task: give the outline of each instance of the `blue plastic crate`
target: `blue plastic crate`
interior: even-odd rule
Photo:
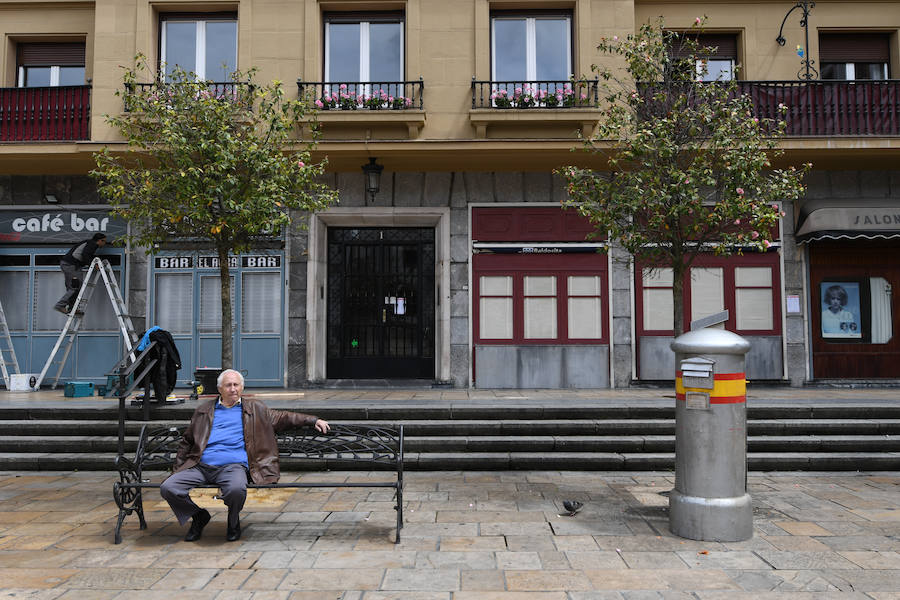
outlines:
[[[66,382],[64,389],[64,397],[81,397],[92,396],[94,393],[94,382],[69,381],[71,382]]]

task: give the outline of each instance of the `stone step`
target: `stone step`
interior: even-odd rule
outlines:
[[[556,452],[410,452],[405,455],[404,470],[510,470],[637,471],[668,471],[674,469],[674,453]],[[749,452],[748,467],[751,471],[793,470],[806,471],[893,471],[900,470],[900,452],[823,452],[819,453],[761,452]],[[41,471],[98,470],[107,471],[114,470],[113,456],[109,453],[56,454],[52,453],[5,453],[0,453],[0,470]],[[301,460],[287,458],[282,460],[282,471],[329,470],[372,470],[372,465],[340,461]]]
[[[675,435],[644,436],[481,436],[462,435],[458,436],[408,436],[404,437],[405,451],[425,453],[442,452],[465,453],[494,452],[615,452],[619,453],[660,452],[673,452],[675,447]],[[881,452],[900,452],[900,435],[752,436],[748,437],[748,451],[753,452],[833,452],[838,451]],[[68,453],[117,452],[118,436],[64,436],[22,435],[0,437],[0,452]],[[133,453],[137,444],[137,436],[130,435],[125,438],[126,453]]]
[[[404,426],[407,469],[452,469],[671,470],[674,466],[674,401],[662,400],[655,404],[600,406],[560,398],[557,405],[431,405],[415,404],[296,407],[334,422],[391,427]],[[900,406],[861,402],[817,405],[768,404],[748,407],[748,466],[753,470],[900,470]],[[0,409],[0,469],[72,470],[111,469],[118,444],[118,412],[114,401],[98,407],[9,407]],[[153,406],[152,420],[143,423],[141,410],[129,408],[126,423],[126,453],[133,453],[141,427],[185,426],[194,408],[188,405]],[[284,459],[284,469],[363,468],[342,462]],[[279,409],[291,403],[282,401]]]
[[[353,421],[374,420],[390,421],[419,420],[450,420],[454,421],[495,420],[671,419],[675,418],[675,398],[661,396],[660,401],[631,406],[626,401],[616,405],[590,403],[564,398],[542,400],[540,405],[491,404],[477,405],[435,405],[412,402],[386,406],[382,400],[377,406],[328,404],[308,405],[286,401],[268,402],[270,407],[311,413],[329,420]],[[750,420],[822,419],[858,420],[863,419],[900,420],[900,404],[858,401],[853,402],[827,401],[815,405],[765,401],[756,405],[751,397],[746,408]],[[118,420],[118,404],[107,400],[108,406],[86,407],[0,407],[0,420],[28,421],[33,420]],[[151,419],[161,421],[189,421],[196,403],[181,404],[151,407]],[[142,409],[129,406],[126,411],[127,420],[138,421],[143,417]]]
[[[573,420],[560,419],[522,420],[507,419],[490,421],[462,420],[429,420],[409,419],[398,421],[364,421],[371,426],[395,427],[403,424],[406,436],[555,436],[595,436],[599,435],[624,436],[674,435],[675,419],[615,419],[597,420],[593,419]],[[748,419],[747,426],[749,436],[820,435],[900,435],[900,419]],[[0,435],[7,436],[26,435],[62,436],[75,434],[101,436],[118,434],[118,422],[101,420],[77,421],[55,419],[51,420],[0,420]],[[141,421],[126,421],[126,434],[137,435],[145,423]],[[147,422],[159,426],[185,426],[187,421],[154,421]],[[334,420],[335,423],[359,423],[363,421],[351,421]]]

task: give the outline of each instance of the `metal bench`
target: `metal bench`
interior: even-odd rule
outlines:
[[[355,482],[311,482],[303,481],[268,484],[248,484],[248,489],[289,488],[352,488],[385,487],[395,489],[396,531],[395,544],[400,542],[400,531],[403,525],[403,429],[347,425],[332,425],[328,434],[322,434],[311,428],[297,429],[276,434],[279,456],[310,460],[310,467],[323,460],[325,469],[341,469],[351,463],[371,463],[372,469],[396,472],[396,480]],[[161,483],[144,478],[144,472],[171,470],[185,427],[163,427],[146,425],[142,428],[134,459],[119,454],[115,461],[120,479],[113,485],[113,496],[119,510],[114,536],[115,544],[121,543],[121,528],[126,516],[136,512],[140,522],[140,529],[146,529],[141,493],[147,488],[159,488]],[[214,484],[197,487],[215,488]]]

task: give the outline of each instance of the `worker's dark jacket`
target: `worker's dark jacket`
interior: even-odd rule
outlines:
[[[299,413],[269,409],[263,402],[249,398],[243,398],[241,402],[245,449],[247,454],[250,477],[254,484],[276,483],[280,476],[276,432],[304,426],[312,426],[318,419],[314,416]],[[215,406],[219,398],[202,403],[195,411],[177,452],[173,471],[177,472],[196,466],[199,462],[208,441],[212,425]]]
[[[157,362],[147,376],[154,387],[156,398],[161,401],[165,399],[174,390],[177,379],[177,373],[182,367],[180,356],[172,336],[168,331],[161,329],[156,329],[148,334],[143,334],[148,336],[150,342],[158,342],[145,358],[145,362],[155,358]]]
[[[61,258],[61,262],[73,263],[76,267],[83,268],[89,265],[93,259],[98,248],[96,240],[89,239],[77,243],[71,247],[67,253]],[[80,260],[75,256],[77,249],[84,244],[84,247],[80,254],[81,258]]]

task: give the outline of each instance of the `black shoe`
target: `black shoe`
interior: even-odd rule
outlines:
[[[231,542],[239,540],[241,536],[241,528],[239,523],[235,528],[228,527],[226,537],[226,541]]]
[[[227,528],[226,541],[231,542],[239,540],[241,536],[241,528],[239,518],[234,519],[235,523],[234,529],[230,525],[232,518],[231,511],[229,511],[228,522],[229,524]]]
[[[53,309],[64,315],[68,315],[69,311],[68,307],[61,305],[54,305]]]
[[[204,509],[200,509],[192,518],[192,523],[189,530],[184,539],[186,542],[192,542],[200,539],[203,529],[210,522],[211,517],[208,511]]]

